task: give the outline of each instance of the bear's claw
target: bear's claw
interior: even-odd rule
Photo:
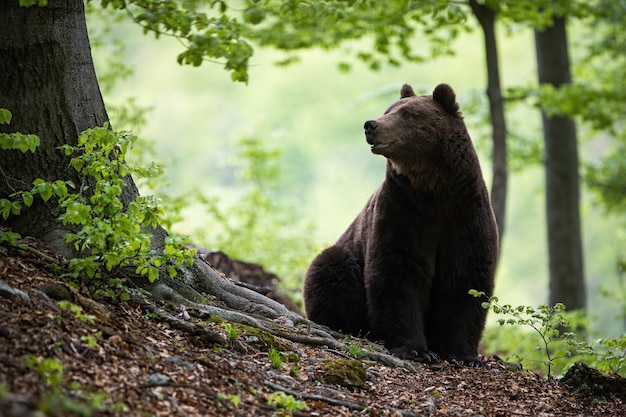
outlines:
[[[438,361],[438,357],[435,353],[428,351],[423,351],[419,352],[415,351],[410,352],[414,355],[414,359],[421,362],[430,364]]]
[[[450,355],[446,357],[447,361],[453,364],[460,366],[472,368],[476,368],[476,369],[485,367],[487,365],[478,357],[463,357],[454,355]]]
[[[434,363],[438,361],[438,356],[434,353],[428,350],[419,350],[413,349],[409,350],[405,348],[397,348],[395,349],[391,349],[391,353],[403,359],[409,359],[418,361],[424,363],[430,364]]]

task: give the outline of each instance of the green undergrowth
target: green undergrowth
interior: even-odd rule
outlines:
[[[533,370],[549,376],[564,374],[574,363],[581,361],[603,372],[626,376],[626,332],[615,338],[604,338],[592,340],[585,330],[589,328],[589,322],[583,311],[568,312],[563,304],[558,303],[553,306],[542,304],[537,307],[527,306],[515,306],[500,303],[497,297],[493,296],[488,298],[482,293],[472,290],[469,294],[487,300],[482,303],[483,308],[490,310],[497,316],[497,326],[487,328],[482,341],[486,348],[485,353],[498,355],[509,361],[518,363],[527,369]]]

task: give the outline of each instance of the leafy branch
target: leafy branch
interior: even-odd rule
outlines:
[[[24,134],[17,132],[13,133],[0,133],[0,149],[7,150],[19,150],[25,154],[27,151],[34,152],[40,143],[40,139],[38,136],[31,134]],[[0,124],[9,124],[12,118],[12,114],[8,109],[0,108]]]
[[[253,50],[250,44],[240,37],[242,27],[238,20],[225,15],[226,3],[219,1],[213,1],[209,3],[210,10],[217,6],[219,16],[211,16],[206,13],[195,9],[201,5],[194,1],[179,2],[172,0],[102,0],[103,8],[110,6],[115,9],[125,9],[133,21],[143,27],[144,33],[152,32],[157,38],[162,35],[172,36],[180,40],[185,50],[178,55],[178,63],[196,66],[200,66],[204,60],[223,62],[225,69],[230,72],[233,81],[248,82],[248,61],[253,54]]]

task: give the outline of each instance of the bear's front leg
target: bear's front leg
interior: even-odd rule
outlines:
[[[428,363],[436,361],[437,357],[429,348],[425,333],[424,322],[425,313],[428,309],[429,297],[429,290],[432,278],[432,268],[418,264],[403,253],[399,255],[390,255],[377,259],[375,264],[366,265],[365,276],[365,282],[368,305],[368,317],[373,337],[384,339],[386,345],[394,355],[407,359],[413,359]]]

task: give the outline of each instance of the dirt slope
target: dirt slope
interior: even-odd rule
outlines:
[[[10,287],[0,291],[0,416],[41,416],[38,407],[48,415],[149,416],[268,416],[286,414],[320,416],[518,416],[626,416],[626,407],[621,399],[597,399],[575,395],[557,386],[555,382],[528,372],[509,369],[493,358],[485,358],[486,368],[472,369],[443,363],[432,366],[417,366],[417,371],[389,367],[370,361],[355,360],[346,352],[301,345],[257,332],[252,329],[214,319],[203,325],[221,334],[226,343],[217,345],[203,337],[174,329],[145,311],[140,302],[113,304],[95,302],[71,292],[58,295],[60,281],[48,257],[54,257],[32,241],[30,246],[43,254],[0,247],[0,280]],[[82,315],[94,315],[94,322],[60,306],[43,292],[70,299],[82,308]],[[281,355],[272,364],[270,350]],[[359,357],[356,339],[352,356]],[[62,363],[62,374],[56,366]]]

